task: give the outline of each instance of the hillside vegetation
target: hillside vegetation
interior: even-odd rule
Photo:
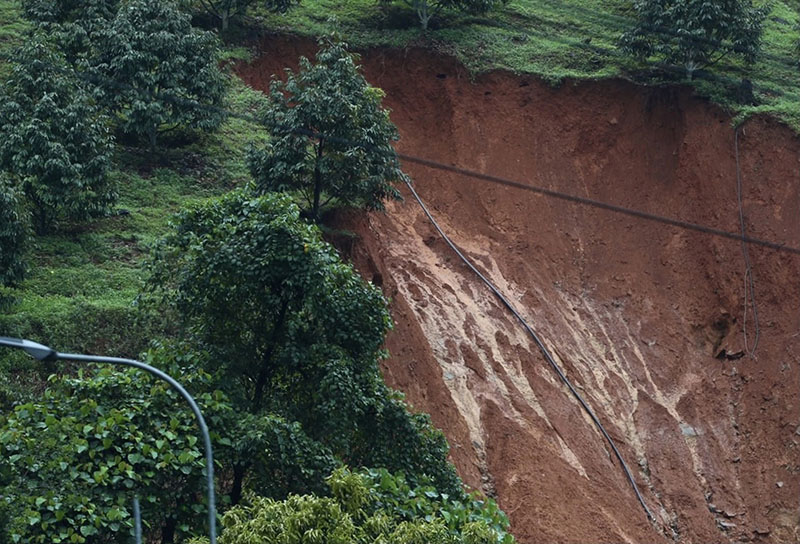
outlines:
[[[124,129],[143,102],[139,94],[121,104],[112,85],[90,96],[110,112],[109,131],[115,135],[107,178],[116,190],[116,203],[92,218],[66,219],[29,237],[24,281],[0,288],[0,335],[30,338],[62,351],[138,357],[149,349],[148,360],[189,376],[203,392],[208,407],[231,435],[217,436],[228,461],[225,484],[232,482],[232,503],[276,474],[292,482],[301,477],[286,468],[300,456],[310,464],[298,470],[310,483],[302,489],[286,484],[252,509],[234,510],[226,519],[235,524],[238,511],[261,517],[261,510],[292,514],[274,502],[296,492],[333,493],[336,500],[303,503],[302,508],[329,507],[332,516],[355,520],[352,534],[401,542],[511,542],[504,515],[493,504],[459,490],[460,482],[447,462],[445,441],[424,416],[408,414],[400,396],[375,380],[389,318],[377,289],[357,283],[357,276],[323,240],[319,228],[301,222],[325,216],[316,193],[310,215],[295,206],[302,184],[293,184],[291,197],[252,196],[253,147],[276,150],[265,128],[252,120],[271,99],[248,87],[229,70],[232,63],[250,60],[257,52],[259,33],[285,33],[315,37],[338,34],[353,48],[422,47],[457,57],[473,73],[498,69],[535,75],[556,86],[577,79],[627,78],[647,84],[683,83],[742,117],[766,112],[800,129],[800,91],[798,87],[798,3],[776,0],[766,21],[762,55],[751,68],[730,57],[689,79],[683,71],[645,65],[619,52],[617,41],[633,20],[631,2],[607,0],[512,0],[480,15],[443,11],[422,31],[415,12],[400,2],[305,0],[284,13],[274,5],[253,5],[222,34],[224,46],[212,53],[224,74],[226,93],[218,105],[231,114],[206,125],[174,128],[161,116],[143,131]],[[379,317],[346,306],[358,297],[327,300],[307,286],[320,279],[311,272],[303,283],[289,271],[268,286],[298,281],[298,296],[288,297],[270,329],[278,337],[286,336],[286,367],[277,374],[238,375],[245,391],[223,387],[220,369],[243,353],[258,353],[269,366],[273,346],[252,343],[260,334],[240,328],[242,346],[239,352],[216,349],[232,332],[216,321],[213,304],[203,319],[169,320],[187,309],[181,292],[165,306],[147,311],[141,293],[150,272],[144,264],[157,246],[178,262],[184,253],[197,261],[163,274],[165,291],[178,291],[177,284],[196,269],[208,285],[236,289],[244,280],[231,275],[227,286],[205,260],[204,246],[230,249],[223,239],[235,210],[248,207],[289,222],[297,252],[275,257],[296,265],[311,257],[337,271],[323,287],[363,289]],[[0,405],[16,414],[0,445],[14,452],[15,476],[3,473],[5,486],[17,476],[38,493],[49,488],[48,476],[66,470],[57,463],[32,484],[19,468],[38,455],[60,455],[76,444],[61,445],[58,434],[123,422],[171,434],[167,426],[187,432],[192,420],[186,413],[173,421],[165,391],[150,389],[160,412],[151,417],[142,409],[116,412],[99,422],[83,402],[99,391],[109,403],[120,401],[119,390],[132,391],[129,378],[98,372],[87,385],[67,367],[68,378],[53,378],[54,366],[35,364],[20,354],[0,351]],[[17,1],[0,0],[0,78],[12,72],[6,56],[27,39],[31,24],[23,19]],[[352,414],[353,429],[338,429],[335,416],[345,409],[310,387],[294,392],[288,383],[313,373]],[[374,161],[348,175],[357,182],[382,175],[392,182],[405,179],[394,161]],[[324,321],[344,308],[369,318],[369,349],[354,349],[367,335],[361,331],[337,334],[353,320]],[[330,168],[343,172],[356,152],[336,149],[324,167],[320,143],[316,164],[293,174],[301,177]],[[261,429],[257,446],[268,452],[265,473],[249,475],[251,450],[245,422]],[[133,470],[103,441],[86,465],[101,457],[137,486]],[[196,509],[186,509],[185,518],[163,520],[169,534],[199,535]],[[171,485],[180,486],[189,470],[198,468],[190,440],[179,463],[173,460]],[[226,270],[239,271],[245,262],[260,274],[266,259],[249,260],[232,250]],[[343,478],[367,510],[354,508],[347,494],[335,495]],[[103,495],[108,511],[129,523],[130,517],[114,499]],[[193,22],[211,30],[218,24],[193,5]],[[273,160],[266,151],[260,163],[291,172],[293,160]],[[250,225],[248,211],[234,228],[258,235],[261,225]],[[751,80],[755,101],[741,101],[742,78]],[[30,428],[48,429],[46,448],[39,449]],[[102,519],[90,530],[120,530],[117,520]],[[394,190],[382,187],[368,208],[376,209]],[[303,140],[285,152],[290,159],[305,153],[309,144]],[[327,324],[336,323],[335,339],[317,345]],[[348,460],[358,472],[327,474]],[[80,473],[85,481],[105,482],[106,473]],[[43,504],[33,491],[25,499],[32,512]],[[381,90],[369,88],[368,107],[380,103]],[[160,490],[160,483],[149,470],[144,488]],[[413,452],[393,451],[392,441],[398,437]],[[430,525],[419,522],[432,511],[443,516]],[[191,291],[199,299],[210,289],[199,283]],[[172,343],[188,353],[180,357],[167,354]],[[248,402],[250,382],[256,382],[257,402]],[[143,45],[135,20],[125,26]],[[244,309],[258,308],[259,301],[245,297]],[[348,391],[354,375],[364,391]],[[394,129],[386,126],[383,140],[395,140]],[[269,174],[257,184],[273,190]],[[122,56],[103,61],[108,65],[127,61]],[[375,470],[405,470],[405,477]],[[331,417],[328,428],[314,410]],[[223,289],[214,302],[230,300]],[[47,403],[34,404],[46,389]],[[269,456],[289,444],[294,450]],[[311,370],[291,365],[310,362]],[[45,522],[31,514],[31,525]],[[71,419],[71,410],[88,419]],[[372,127],[357,127],[369,137]],[[386,512],[401,512],[387,522]],[[111,42],[122,33],[105,34]],[[261,396],[274,399],[262,407]],[[60,396],[76,403],[54,401]]]

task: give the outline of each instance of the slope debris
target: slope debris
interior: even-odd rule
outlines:
[[[604,440],[555,376],[510,314],[450,251],[412,200],[390,204],[385,214],[337,214],[336,224],[359,235],[338,241],[367,279],[381,286],[391,303],[396,326],[386,344],[392,355],[383,368],[388,383],[404,391],[415,408],[429,412],[451,441],[452,457],[464,481],[499,500],[520,542],[800,542],[800,360],[800,256],[755,246],[749,247],[760,340],[754,358],[746,355],[744,331],[752,347],[756,324],[750,310],[745,314],[745,261],[740,243],[557,200],[407,163],[417,189],[452,240],[497,284],[537,330],[617,442],[657,520],[649,523]],[[398,151],[539,186],[733,232],[740,232],[733,128],[730,117],[684,88],[647,88],[620,81],[565,83],[556,89],[529,77],[500,72],[472,76],[453,60],[421,49],[367,51],[362,60],[368,81],[386,91],[385,101],[402,136]],[[768,118],[752,118],[738,132],[746,234],[796,247],[800,242],[800,138]],[[314,52],[313,41],[271,35],[263,40],[260,57],[236,69],[251,86],[266,90],[271,76]]]

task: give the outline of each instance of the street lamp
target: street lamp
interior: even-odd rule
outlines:
[[[54,361],[59,360],[81,362],[106,363],[133,367],[147,372],[165,381],[181,394],[190,406],[196,418],[204,440],[206,456],[208,511],[210,544],[216,544],[216,514],[213,469],[213,455],[210,437],[206,423],[198,406],[190,394],[173,378],[159,369],[136,360],[112,357],[77,354],[59,353],[49,347],[27,340],[0,336],[0,346],[10,347],[23,350],[35,359],[42,361]],[[138,521],[140,517],[136,516],[136,527],[135,527],[137,539],[141,539],[141,529]],[[134,502],[135,515],[138,511],[138,501]]]

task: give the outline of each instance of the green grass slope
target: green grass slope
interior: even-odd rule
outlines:
[[[616,43],[621,33],[632,25],[634,15],[631,0],[511,0],[504,6],[484,16],[476,16],[448,13],[432,21],[430,30],[425,33],[420,30],[414,12],[399,3],[387,7],[373,0],[305,0],[286,15],[273,15],[254,8],[251,12],[258,24],[280,31],[315,37],[337,31],[350,43],[358,48],[423,46],[456,56],[471,70],[477,72],[500,69],[536,75],[555,84],[567,79],[597,79],[622,77],[650,83],[681,81],[686,76],[680,71],[657,75],[617,51]],[[795,48],[800,36],[798,29],[798,2],[791,0],[770,0],[772,11],[766,22],[762,58],[749,70],[737,62],[723,61],[694,83],[700,93],[738,113],[770,112],[800,130],[800,55]],[[758,107],[736,104],[737,90],[743,76],[753,81]]]

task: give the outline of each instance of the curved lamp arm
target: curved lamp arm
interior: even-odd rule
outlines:
[[[133,367],[147,372],[165,381],[177,391],[186,401],[190,406],[203,436],[205,446],[208,495],[208,512],[210,544],[216,544],[216,517],[212,446],[207,426],[203,416],[196,402],[183,386],[170,376],[157,368],[136,360],[112,357],[64,353],[60,353],[46,346],[28,340],[4,337],[0,336],[0,346],[15,348],[23,350],[36,359],[42,361],[53,361],[60,360],[81,362],[106,363]]]

